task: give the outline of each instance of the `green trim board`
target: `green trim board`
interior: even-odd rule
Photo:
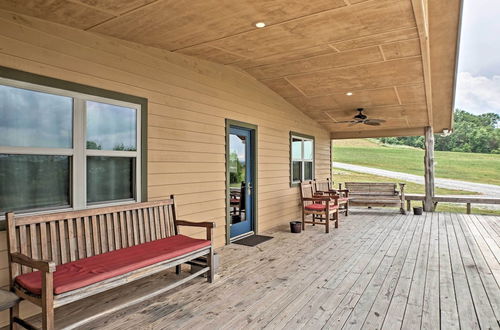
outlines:
[[[254,227],[255,234],[257,234],[259,222],[258,221],[258,126],[251,124],[229,119],[225,119],[225,145],[226,187],[226,197],[225,201],[226,205],[226,245],[230,244],[230,206],[229,199],[230,201],[229,166],[229,147],[230,127],[233,126],[251,129],[256,133],[254,134],[253,149],[254,161],[252,174],[254,183],[254,201],[253,205]]]
[[[147,183],[147,152],[148,104],[148,100],[145,98],[104,89],[82,84],[23,71],[6,67],[0,65],[0,77],[3,78],[49,87],[95,96],[131,103],[137,104],[141,106],[141,201],[147,201],[148,186]],[[0,230],[4,230],[3,220],[0,224]]]
[[[293,179],[292,152],[292,137],[294,136],[309,139],[313,141],[313,171],[312,175],[313,179],[315,178],[316,166],[316,144],[315,137],[310,135],[300,133],[292,131],[290,131],[289,136],[289,167],[290,165],[289,173],[289,177],[290,187],[298,187],[301,183],[297,182],[294,183],[292,177]],[[331,169],[330,172],[331,174]]]

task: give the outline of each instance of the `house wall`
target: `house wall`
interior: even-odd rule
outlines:
[[[289,131],[293,131],[314,136],[316,140],[316,177],[324,178],[330,176],[330,142],[328,132],[273,92],[245,73],[224,66],[161,50],[81,31],[0,10],[0,65],[47,76],[147,98],[148,104],[148,197],[151,201],[176,194],[180,218],[195,221],[215,221],[217,225],[215,240],[216,247],[225,243],[225,118],[258,125],[258,210],[259,232],[300,217],[298,189],[289,187],[290,159]],[[0,232],[0,286],[8,286],[8,270],[5,232]],[[0,314],[0,326],[7,323],[7,311]],[[31,313],[36,309],[32,306],[23,305],[22,313]],[[184,233],[202,236],[200,230]]]

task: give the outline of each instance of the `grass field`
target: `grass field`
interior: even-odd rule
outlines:
[[[333,144],[333,160],[340,162],[347,163],[418,175],[423,175],[424,171],[423,158],[424,160],[424,151],[420,149],[401,146],[389,146],[380,144],[370,139],[360,139],[358,140],[335,140]],[[500,185],[500,155],[435,151],[435,163],[436,177],[454,179],[466,181]]]
[[[380,176],[349,171],[333,168],[333,178],[336,188],[338,183],[342,183],[351,181],[358,182],[394,182],[396,180]],[[465,204],[440,203],[436,210],[440,212],[449,212],[466,213],[466,208]],[[398,182],[405,183],[405,193],[413,193],[424,194],[424,186],[419,184],[398,180]],[[459,190],[453,190],[440,188],[436,188],[436,194],[441,195],[474,195],[478,193]],[[500,215],[500,210],[492,210],[472,206],[472,213],[479,214]],[[415,206],[419,205],[418,202],[413,202],[414,207]]]

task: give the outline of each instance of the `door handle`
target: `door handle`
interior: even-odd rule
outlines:
[[[247,194],[250,195],[251,195],[252,187],[250,183],[248,183],[247,186]]]

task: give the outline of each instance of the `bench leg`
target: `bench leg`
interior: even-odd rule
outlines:
[[[17,323],[13,321],[15,320],[14,319],[19,317],[19,303],[16,304],[16,305],[10,308],[10,322],[9,329],[14,330],[20,329]]]
[[[349,213],[349,203],[348,201],[345,205],[345,216],[347,217]]]
[[[180,275],[181,273],[181,265],[178,265],[174,268],[176,268],[175,273],[176,271],[176,275]]]
[[[335,218],[335,228],[338,228],[339,226],[339,221],[340,215],[339,210],[338,208],[334,214]]]
[[[210,252],[207,256],[207,264],[209,268],[209,270],[207,274],[207,282],[212,283],[213,283],[215,274],[214,267],[214,260],[213,247],[212,249],[211,247]]]
[[[42,330],[54,330],[54,310],[53,287],[53,273],[47,273],[43,272],[42,275]]]
[[[329,233],[330,225],[330,213],[328,212],[326,212],[325,217],[326,221],[325,225],[326,231],[325,229],[326,233]]]

